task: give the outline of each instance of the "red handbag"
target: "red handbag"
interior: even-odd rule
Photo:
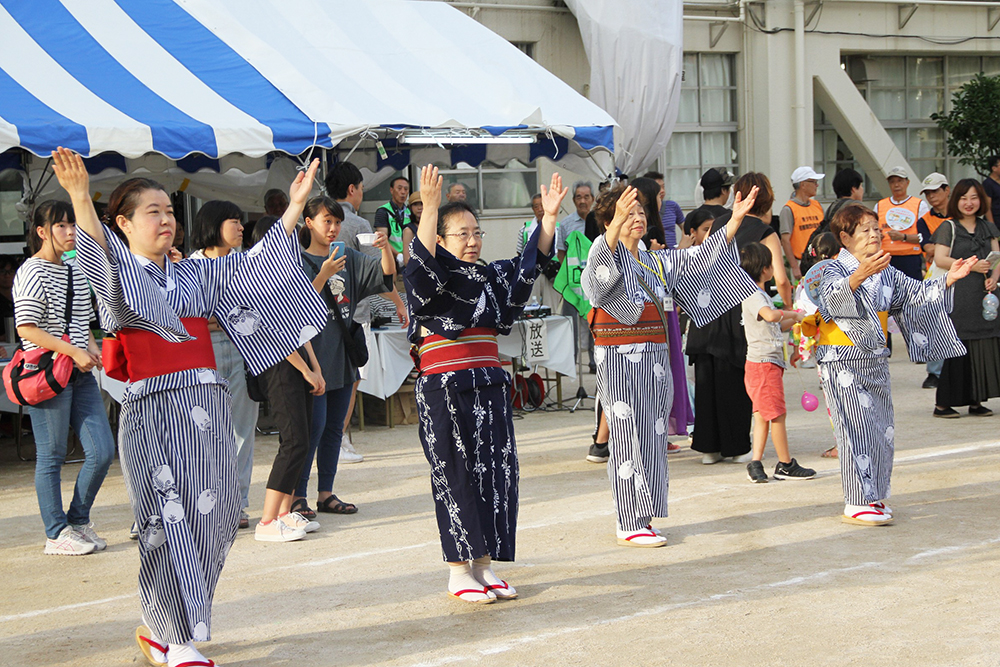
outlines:
[[[4,385],[9,399],[17,405],[36,405],[61,393],[71,381],[75,367],[73,359],[69,356],[43,348],[36,348],[25,352],[20,343],[11,360],[3,370]],[[66,331],[62,336],[63,341],[70,343],[68,332],[72,312],[73,290],[73,268],[68,266],[68,285],[65,315]]]

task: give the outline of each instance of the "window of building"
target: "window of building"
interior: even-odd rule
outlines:
[[[919,179],[934,171],[943,173],[953,182],[965,177],[976,177],[974,169],[958,163],[958,156],[948,154],[945,135],[930,118],[932,113],[949,110],[952,96],[964,84],[980,72],[990,75],[1000,74],[1000,56],[862,56],[846,56],[844,60],[845,68],[893,141],[915,171],[914,177]],[[815,119],[815,160],[817,169],[823,168],[831,176],[839,169],[849,166],[858,169],[849,150],[817,108]],[[866,180],[866,191],[872,196],[884,196],[885,184],[879,182],[871,183]],[[833,192],[830,183],[825,183],[821,194],[833,199]]]
[[[684,58],[684,69],[678,119],[669,143],[659,160],[658,169],[664,173],[668,197],[685,206],[693,206],[695,199],[695,188],[703,172],[712,167],[726,167],[735,173],[737,164],[737,119],[735,58],[733,54],[685,53]]]
[[[535,42],[509,42],[514,46],[520,50],[526,55],[530,58],[534,59],[534,52]]]

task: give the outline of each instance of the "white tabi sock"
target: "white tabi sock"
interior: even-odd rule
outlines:
[[[169,648],[168,643],[162,640],[157,636],[150,623],[142,615],[141,619],[142,625],[146,627],[148,631],[148,637],[151,641],[163,646]],[[166,654],[158,650],[155,646],[149,645],[149,649],[154,659],[160,662],[166,662],[167,660]]]
[[[448,587],[449,593],[455,595],[462,591],[469,591],[473,590],[480,591],[484,589],[485,585],[474,576],[469,561],[456,564],[448,562],[450,574]],[[497,597],[488,591],[483,595],[493,598]]]
[[[188,642],[184,644],[174,644],[170,645],[167,657],[168,667],[175,667],[187,662],[203,662],[207,664],[208,660],[195,648],[193,642]]]
[[[472,573],[476,580],[485,586],[490,587],[489,590],[499,598],[510,598],[518,596],[516,590],[511,586],[499,578],[492,570],[490,556],[483,556],[472,561]]]

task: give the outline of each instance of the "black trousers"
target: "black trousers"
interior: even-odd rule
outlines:
[[[279,432],[279,447],[265,488],[293,495],[308,453],[310,440],[310,425],[314,400],[310,392],[310,386],[299,372],[287,360],[283,360],[260,375],[273,419]]]
[[[751,450],[750,430],[752,421],[752,403],[745,389],[744,369],[712,355],[700,354],[692,356],[695,367],[695,424],[691,446],[693,450],[705,453],[718,453],[725,457],[741,456]]]

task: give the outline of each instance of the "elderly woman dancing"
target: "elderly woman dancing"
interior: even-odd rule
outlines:
[[[887,322],[891,314],[903,333],[911,360],[918,363],[964,355],[965,350],[948,315],[953,305],[953,283],[969,274],[978,258],[956,259],[945,276],[929,281],[915,281],[890,265],[890,255],[882,250],[882,236],[875,212],[857,203],[840,208],[831,223],[831,231],[844,246],[835,260],[826,266],[821,279],[819,312],[825,322],[834,322],[840,329],[816,350],[824,392],[834,426],[839,453],[845,502],[843,522],[867,526],[886,525],[892,521],[892,511],[884,502],[889,498],[894,449],[894,423],[888,363]]]
[[[424,208],[404,274],[411,317],[410,338],[417,348],[420,375],[416,387],[420,438],[431,469],[431,480],[444,558],[450,564],[449,594],[466,602],[485,603],[517,597],[516,590],[493,573],[490,560],[514,561],[518,503],[518,467],[511,409],[510,379],[498,359],[497,334],[507,334],[526,303],[538,273],[538,257],[551,257],[558,207],[567,192],[558,174],[553,175],[550,190],[542,186],[544,217],[517,258],[478,265],[483,235],[473,209],[462,200],[440,207],[442,179],[430,165],[421,170],[421,192]]]
[[[213,666],[192,644],[210,639],[212,600],[223,565],[236,534],[241,506],[231,402],[224,377],[217,371],[207,319],[214,316],[256,375],[278,362],[317,334],[326,321],[327,309],[298,266],[300,250],[293,232],[318,168],[318,159],[291,184],[289,208],[260,243],[246,253],[232,253],[216,259],[170,261],[176,225],[170,198],[161,185],[147,179],[128,179],[111,194],[107,215],[116,232],[100,223],[90,196],[88,174],[80,156],[62,148],[52,154],[56,176],[71,198],[78,225],[77,260],[97,295],[102,327],[117,338],[104,340],[104,365],[108,374],[128,381],[120,418],[119,441],[122,466],[129,498],[140,533],[139,588],[144,625],[136,630],[136,641],[150,664],[192,667]]]
[[[647,226],[644,208],[637,203],[637,191],[630,187],[607,192],[599,198],[596,213],[599,222],[607,225],[605,234],[594,242],[583,277],[583,286],[594,308],[589,319],[595,336],[598,397],[606,411],[610,432],[608,469],[617,516],[618,544],[633,547],[661,547],[667,540],[651,524],[653,517],[667,517],[667,422],[672,404],[673,388],[664,311],[672,309],[675,300],[699,327],[738,305],[757,289],[742,267],[733,239],[759,191],[755,186],[745,199],[737,196],[729,223],[696,248],[643,251],[638,248]]]

